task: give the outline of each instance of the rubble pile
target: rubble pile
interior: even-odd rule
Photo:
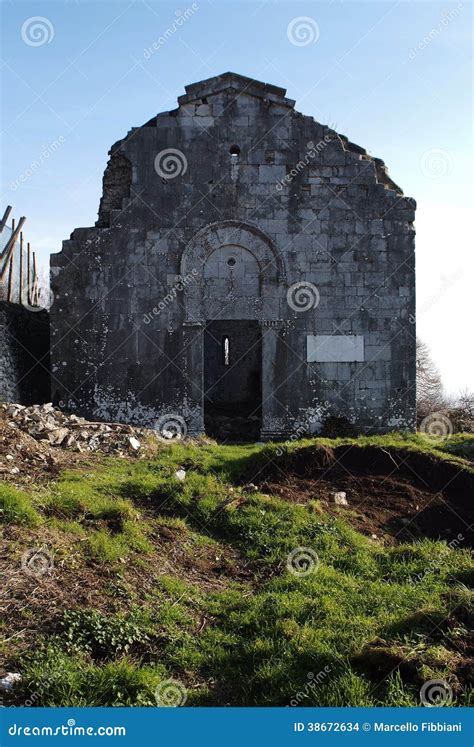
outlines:
[[[67,414],[49,404],[26,406],[15,404],[0,404],[0,416],[7,426],[29,436],[48,447],[60,447],[77,452],[87,452],[98,451],[106,454],[123,455],[137,452],[141,449],[143,438],[151,435],[153,431],[124,424],[91,422],[74,414]],[[2,460],[9,455],[2,454]]]

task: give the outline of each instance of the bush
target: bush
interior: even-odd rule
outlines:
[[[121,615],[107,616],[95,610],[72,610],[64,613],[60,625],[60,637],[66,641],[69,650],[79,649],[88,653],[94,658],[101,659],[106,659],[119,654],[127,653],[133,645],[146,641],[148,636],[141,628],[137,620],[132,618],[128,619]]]

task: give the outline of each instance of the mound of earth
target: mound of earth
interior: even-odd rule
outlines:
[[[259,476],[259,488],[265,492],[272,493],[292,502],[303,503],[313,500],[321,501],[326,509],[335,514],[343,511],[354,527],[366,535],[384,539],[388,543],[410,541],[422,537],[440,538],[461,546],[473,546],[474,504],[474,473],[455,464],[440,460],[428,454],[401,449],[349,445],[330,448],[313,446],[296,450],[268,463]],[[341,508],[334,503],[334,495],[339,492],[345,492],[349,506]]]

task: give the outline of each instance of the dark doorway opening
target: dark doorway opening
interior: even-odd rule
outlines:
[[[255,321],[220,320],[207,322],[204,338],[204,417],[206,434],[223,441],[244,441],[259,440],[261,427],[262,387],[262,346],[260,325]]]

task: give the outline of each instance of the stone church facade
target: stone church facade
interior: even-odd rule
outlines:
[[[76,229],[52,260],[51,354],[54,403],[94,420],[114,420],[197,434],[214,431],[222,420],[239,423],[240,436],[256,438],[288,437],[319,432],[328,419],[345,419],[362,433],[414,428],[415,420],[415,329],[414,204],[389,177],[383,162],[335,131],[296,111],[284,89],[229,73],[187,86],[175,110],[159,114],[112,146],[103,181],[103,192],[96,227]]]

